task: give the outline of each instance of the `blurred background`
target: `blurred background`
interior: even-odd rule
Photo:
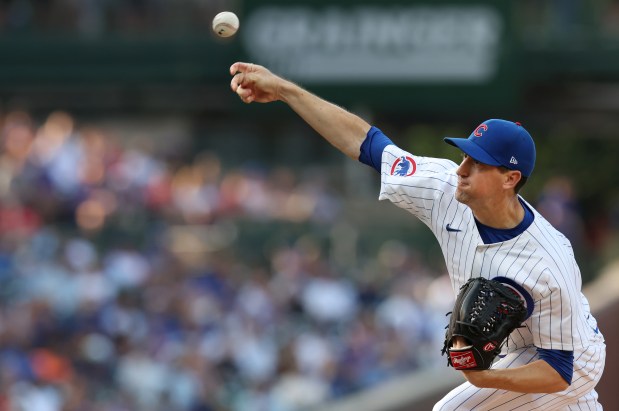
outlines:
[[[572,241],[586,286],[592,286],[606,273],[615,273],[619,254],[619,2],[615,0],[428,1],[178,0],[4,0],[0,2],[0,376],[0,411],[282,411],[344,409],[375,411],[427,409],[409,394],[415,387],[393,387],[396,381],[424,381],[424,391],[441,394],[457,376],[439,353],[453,296],[438,245],[428,228],[403,211],[377,200],[380,179],[374,170],[350,160],[328,145],[283,104],[245,105],[229,90],[229,66],[238,59],[259,63],[367,119],[412,153],[458,159],[458,152],[441,141],[444,136],[466,136],[485,119],[498,117],[522,122],[537,140],[537,169],[521,194]],[[223,40],[211,34],[211,19],[221,10],[235,11],[242,23],[237,36]],[[601,330],[611,340],[616,325],[617,299],[588,295],[603,320]],[[619,410],[615,393],[599,389],[606,410]],[[603,383],[610,381],[618,360],[610,352]]]

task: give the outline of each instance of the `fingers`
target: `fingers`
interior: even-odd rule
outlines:
[[[244,75],[242,74],[236,74],[232,79],[230,85],[232,91],[235,92],[236,92],[239,87],[243,84],[243,79]]]
[[[232,75],[234,76],[232,79],[230,84],[231,86],[232,91],[236,92],[239,86],[247,86],[247,83],[249,80],[247,71],[237,71]],[[238,64],[247,64],[245,63],[234,63],[236,64],[231,67],[231,72],[233,68],[233,67]]]
[[[247,87],[248,78],[247,74],[252,72],[254,67],[254,63],[236,62],[230,66],[230,73],[233,77],[230,84],[232,91],[236,93],[244,103],[251,103],[254,99],[254,97],[252,89]]]
[[[237,62],[232,64],[230,68],[230,72],[233,77],[231,81],[231,87],[232,91],[236,92],[239,86],[245,84],[246,78],[246,73],[251,72],[250,68],[254,65],[250,63],[241,62]]]
[[[254,65],[253,63],[240,62],[236,62],[230,66],[230,74],[234,76],[236,74],[240,72],[241,73],[249,72],[253,71]]]
[[[251,89],[245,88],[243,88],[240,84],[235,91],[237,95],[241,98],[242,102],[249,103],[253,102],[254,98],[253,92]]]
[[[240,97],[243,102],[248,103],[252,102],[254,98],[252,89],[250,88],[250,84],[247,83],[247,79],[245,74],[240,73],[235,75],[231,81],[230,86],[233,92],[234,92]]]

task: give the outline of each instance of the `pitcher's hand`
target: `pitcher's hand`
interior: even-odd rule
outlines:
[[[262,66],[251,63],[237,62],[230,67],[230,72],[233,77],[230,84],[232,91],[239,95],[242,101],[246,103],[256,102],[265,103],[280,100],[280,90],[285,80],[273,74],[269,70]]]

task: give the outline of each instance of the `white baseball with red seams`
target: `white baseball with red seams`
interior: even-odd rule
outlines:
[[[213,31],[220,37],[230,37],[234,35],[237,31],[239,27],[240,22],[236,14],[232,12],[228,11],[224,11],[217,14],[214,18],[212,24]]]

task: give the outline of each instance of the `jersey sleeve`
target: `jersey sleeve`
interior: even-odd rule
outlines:
[[[457,177],[455,173],[457,165],[451,160],[417,156],[405,151],[394,145],[389,145],[383,150],[381,168],[381,188],[379,200],[388,200],[397,206],[407,210],[417,217],[423,222],[430,227],[432,223],[432,215],[438,211],[442,200],[452,199],[457,183]]]
[[[360,152],[359,161],[374,168],[377,172],[381,173],[381,164],[382,154],[386,146],[394,144],[380,129],[372,126],[368,132],[365,139],[360,148]]]
[[[536,287],[538,291],[542,288],[546,289],[537,293],[536,309],[531,317],[531,329],[534,345],[539,348],[550,350],[557,350],[572,351],[582,345],[574,336],[578,334],[577,327],[579,309],[578,300],[574,301],[573,297],[578,291],[564,282],[560,275],[547,269],[540,278],[541,282]]]
[[[572,383],[574,364],[574,355],[573,351],[551,350],[542,349],[538,348],[537,351],[540,358],[545,361],[559,373],[568,384]]]
[[[586,320],[590,315],[583,305],[582,300],[580,273],[566,238],[554,230],[540,230],[531,232],[521,240],[527,242],[527,246],[522,253],[528,257],[520,265],[520,276],[525,287],[529,289],[535,302],[535,309],[530,318],[530,329],[535,347],[550,350],[574,351],[579,348],[589,345],[594,338],[595,331]],[[543,227],[546,223],[539,214],[536,218],[538,227]]]

